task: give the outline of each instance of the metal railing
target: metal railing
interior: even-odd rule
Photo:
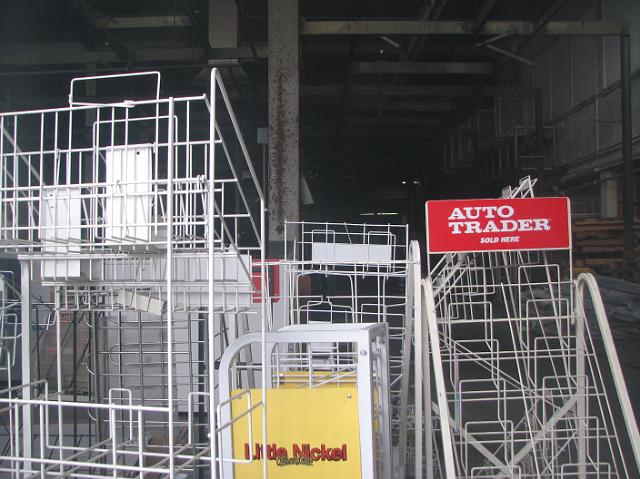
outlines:
[[[590,477],[635,477],[639,472],[638,431],[595,280],[588,274],[573,280],[571,249],[551,252],[523,251],[485,252],[446,255],[434,265],[424,283],[424,316],[427,323],[435,389],[433,411],[439,419],[441,452],[437,457],[445,478],[495,477]],[[503,197],[533,197],[533,181],[525,180],[518,187],[505,189]],[[587,289],[594,301],[594,318],[584,312]],[[434,477],[437,464],[427,470],[427,477]],[[599,352],[599,337],[604,344],[605,358]],[[624,453],[627,447],[633,448],[633,457]],[[432,444],[427,446],[426,457],[430,457]]]
[[[217,475],[218,362],[229,342],[246,331],[236,325],[247,323],[247,316],[259,317],[257,329],[266,335],[268,295],[254,296],[254,259],[260,272],[261,291],[265,291],[265,200],[219,71],[212,69],[209,94],[179,98],[161,98],[158,72],[90,77],[72,80],[67,108],[0,114],[0,250],[21,261],[21,322],[36,325],[21,331],[22,385],[0,390],[0,403],[11,422],[0,435],[0,468],[12,477],[151,477],[178,478],[181,473]],[[147,99],[110,102],[79,98],[79,88],[88,82],[130,81],[148,75],[157,83]],[[51,299],[45,318],[32,299],[34,291]],[[202,424],[197,444],[187,433],[194,420]]]

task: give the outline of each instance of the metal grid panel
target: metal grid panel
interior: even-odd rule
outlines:
[[[441,427],[442,457],[444,477],[608,477],[635,477],[640,463],[634,442],[638,434],[619,366],[615,353],[603,309],[593,319],[584,314],[582,291],[577,294],[571,268],[571,250],[552,252],[527,251],[446,255],[430,269],[430,278],[424,283]],[[504,198],[533,196],[533,181],[525,178],[517,188],[505,188]],[[608,358],[604,362],[598,354],[599,341],[602,337]],[[634,456],[625,455],[623,447],[633,446]],[[599,298],[595,281],[589,291]],[[616,394],[612,393],[613,388],[608,382],[616,383]]]
[[[170,477],[214,475],[216,467],[216,434],[207,435],[204,447],[195,446],[186,432],[193,424],[188,413],[193,396],[202,399],[198,411],[207,431],[216,430],[217,362],[230,341],[247,331],[248,315],[266,317],[266,297],[254,298],[253,273],[255,259],[264,279],[264,199],[225,88],[214,68],[209,95],[180,98],[160,98],[160,77],[155,73],[92,77],[72,81],[67,108],[1,114],[0,170],[0,249],[20,260],[22,281],[21,295],[22,351],[22,385],[11,382],[0,394],[5,423],[0,469],[12,477]],[[143,75],[157,77],[157,88],[151,99],[103,104],[76,100],[79,82],[98,82]],[[3,321],[15,314],[6,305]],[[35,291],[50,297],[36,298]]]
[[[286,222],[285,226],[287,239],[285,300],[288,324],[314,324],[387,323],[389,328],[389,358],[392,444],[400,449],[400,456],[407,456],[406,437],[401,437],[401,429],[406,427],[411,355],[410,351],[412,330],[409,326],[413,319],[413,297],[409,281],[412,274],[411,265],[419,259],[419,253],[410,255],[407,226],[339,223]]]

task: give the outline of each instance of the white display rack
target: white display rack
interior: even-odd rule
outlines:
[[[229,437],[246,414],[230,415],[229,404],[249,397],[249,409],[261,418],[256,424],[263,447],[279,430],[267,425],[269,390],[306,389],[328,395],[333,386],[346,388],[340,394],[357,394],[360,419],[350,432],[359,431],[357,462],[360,476],[385,478],[402,472],[413,426],[408,423],[411,343],[414,309],[419,302],[420,264],[417,243],[409,246],[405,225],[339,225],[301,226],[301,242],[294,244],[295,255],[282,262],[265,259],[265,201],[220,75],[212,70],[210,95],[161,99],[159,74],[149,73],[88,77],[72,81],[67,108],[0,114],[0,249],[19,266],[20,289],[5,305],[3,321],[22,325],[2,341],[2,347],[21,359],[21,379],[12,367],[6,367],[7,384],[0,392],[0,474],[15,478],[223,478],[235,474],[228,457]],[[102,84],[143,78],[156,81],[152,98],[109,102],[79,100],[79,91],[91,81],[99,93]],[[268,272],[285,271],[284,294],[272,299]],[[322,275],[337,283],[333,291],[299,289],[307,280],[313,288]],[[251,477],[268,477],[268,463],[264,461]],[[251,343],[236,355],[237,347]]]
[[[431,397],[430,382],[425,382],[425,390],[439,421],[440,431],[436,437],[428,427],[425,433],[427,477],[466,478],[506,477],[511,478],[638,478],[640,462],[640,438],[600,296],[593,276],[584,273],[574,280],[571,249],[552,251],[506,251],[450,254],[430,257],[430,274],[424,282],[425,320],[428,326],[430,357],[435,389]],[[526,177],[517,187],[504,189],[503,198],[533,197],[533,181]],[[432,451],[437,442],[441,451],[434,465]],[[431,407],[427,412],[426,425],[430,425]],[[594,307],[583,307],[592,300]]]
[[[284,268],[285,281],[283,296],[288,325],[306,324],[311,325],[332,324],[387,323],[389,330],[390,391],[392,444],[394,448],[394,477],[404,477],[407,458],[413,455],[412,439],[416,429],[408,427],[408,409],[410,390],[415,378],[411,375],[412,353],[412,339],[421,344],[420,330],[414,332],[414,316],[420,302],[419,288],[421,275],[419,244],[408,240],[408,229],[407,225],[299,222],[285,222],[286,246]],[[412,357],[419,357],[419,348]],[[414,374],[422,374],[419,368]]]
[[[217,367],[227,345],[248,330],[249,316],[257,317],[253,330],[264,331],[267,297],[254,297],[254,269],[259,269],[259,284],[265,277],[265,200],[219,71],[212,69],[209,94],[177,98],[160,97],[160,73],[150,72],[77,78],[71,82],[68,107],[0,114],[0,251],[20,262],[20,299],[9,304],[1,287],[2,348],[21,358],[21,380],[12,377],[0,392],[0,473],[5,477],[155,478],[216,477],[218,465],[215,433],[217,400]],[[205,422],[205,446],[197,449],[188,437],[190,397],[202,397],[199,419]],[[127,100],[128,86],[140,80],[153,81],[152,93],[145,99]],[[122,91],[123,100],[104,102],[96,98],[80,99],[81,91]],[[14,322],[23,326],[9,338],[6,334]]]

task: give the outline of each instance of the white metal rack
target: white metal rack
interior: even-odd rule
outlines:
[[[213,69],[209,94],[178,98],[160,98],[160,73],[154,72],[80,78],[72,80],[67,108],[0,114],[0,250],[21,261],[21,336],[22,384],[11,383],[0,394],[6,433],[0,460],[0,470],[12,477],[202,477],[215,474],[217,463],[216,435],[205,432],[216,430],[217,364],[228,343],[246,330],[247,315],[259,313],[265,319],[267,298],[254,298],[253,277],[254,259],[265,279],[265,200],[220,74]],[[112,88],[147,79],[155,83],[149,98],[103,102],[79,97],[87,82]],[[196,393],[201,399],[198,412],[207,424],[196,445],[187,438],[189,399]],[[35,289],[50,295],[49,311],[44,314],[31,298]],[[48,356],[53,360],[47,371],[32,371],[33,356]],[[3,309],[2,321],[10,321],[11,310]]]
[[[620,478],[637,477],[640,465],[637,427],[595,281],[591,275],[583,274],[575,281],[573,277],[571,249],[551,252],[517,251],[447,254],[430,268],[430,274],[423,285],[435,390],[433,410],[439,418],[440,434],[435,439],[441,443],[441,471],[446,478],[512,477],[517,478]],[[503,198],[533,197],[533,181],[526,177],[517,187],[504,189]],[[427,432],[427,475],[432,478],[436,469],[429,461],[434,438]],[[594,303],[594,318],[585,313],[584,302],[588,300],[587,289]],[[607,356],[598,355],[600,337]],[[429,395],[431,384],[424,382]]]
[[[311,325],[330,324],[387,323],[389,330],[390,391],[392,444],[394,448],[394,477],[404,477],[407,458],[413,458],[415,423],[408,424],[409,397],[414,378],[411,374],[413,337],[420,345],[421,329],[414,331],[414,318],[420,303],[420,254],[417,242],[409,242],[407,225],[294,222],[285,222],[285,236],[288,240],[285,255],[285,282],[283,294],[288,325],[307,324]],[[317,345],[328,357],[333,353],[324,346]],[[421,354],[419,347],[414,353],[414,358]],[[421,374],[421,370],[414,370],[414,374]]]

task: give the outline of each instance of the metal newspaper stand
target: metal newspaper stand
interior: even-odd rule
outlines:
[[[267,412],[268,443],[265,449],[262,443],[260,419],[255,410],[261,402],[262,392],[247,385],[252,372],[250,365],[241,360],[242,351],[262,341],[259,333],[247,334],[232,343],[221,358],[220,371],[220,401],[219,406],[221,479],[247,479],[259,477],[266,463],[270,477],[351,478],[383,479],[391,477],[391,445],[389,389],[388,326],[382,322],[367,324],[306,324],[286,327],[266,334],[268,363],[265,367],[269,379],[266,390],[269,405]]]
[[[271,477],[372,478],[405,477],[405,464],[413,459],[411,440],[415,430],[409,407],[410,386],[414,378],[410,367],[412,338],[421,344],[420,330],[413,333],[414,319],[420,304],[420,256],[417,242],[408,242],[407,226],[370,224],[287,222],[285,226],[287,241],[286,260],[269,263],[270,274],[278,278],[269,290],[268,331],[265,336],[266,353],[261,360],[253,353],[262,338],[256,333],[244,335],[230,344],[221,359],[218,408],[220,477],[227,479],[254,478],[265,472]],[[262,442],[263,429],[259,421],[263,393],[254,386],[259,382],[255,369],[265,370],[267,444]],[[190,438],[198,430],[194,428],[188,432]]]
[[[433,383],[426,379],[424,385],[427,406],[425,436],[426,477],[467,478],[638,478],[640,462],[640,437],[594,276],[585,273],[573,278],[568,199],[559,198],[533,198],[534,179],[524,178],[516,188],[506,188],[501,199],[427,202],[429,276],[423,282],[425,326],[429,336],[428,344]]]

